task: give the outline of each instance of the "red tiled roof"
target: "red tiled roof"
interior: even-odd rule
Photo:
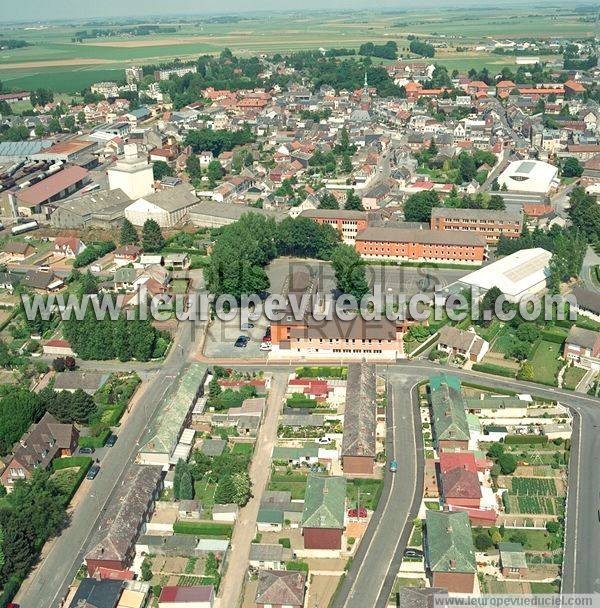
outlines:
[[[214,590],[213,586],[207,585],[205,586],[193,586],[189,587],[167,586],[163,587],[159,599],[159,603],[172,602],[174,603],[179,602],[183,603],[188,602],[208,602],[212,600],[214,594]]]
[[[455,512],[457,511],[466,512],[468,516],[471,521],[483,520],[492,523],[496,523],[498,515],[494,510],[490,509],[479,509],[463,507],[454,505],[450,505],[450,510]]]
[[[90,173],[84,168],[77,166],[71,166],[50,176],[38,183],[22,190],[16,193],[16,197],[22,202],[28,205],[33,206],[40,204],[55,196],[64,190],[82,180]]]
[[[447,452],[442,452],[440,455],[440,470],[445,473],[455,468],[461,468],[473,472],[477,471],[475,455],[471,452],[461,452],[457,453]]]
[[[476,499],[481,497],[481,490],[477,473],[458,467],[441,474],[441,478],[442,492],[445,499],[454,498],[469,498]]]

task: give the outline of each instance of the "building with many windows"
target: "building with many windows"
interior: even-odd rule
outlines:
[[[464,209],[439,207],[432,210],[431,221],[431,230],[442,231],[453,231],[472,232],[484,236],[488,244],[495,244],[501,236],[508,238],[518,238],[521,234],[523,223],[523,215],[510,211],[479,209]]]

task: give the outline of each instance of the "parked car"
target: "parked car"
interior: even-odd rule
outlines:
[[[404,550],[404,555],[405,557],[418,558],[422,558],[423,556],[423,551],[419,549],[412,548],[408,548]]]
[[[367,509],[363,507],[359,507],[357,510],[357,508],[353,508],[348,510],[348,517],[353,518],[366,518],[367,516]]]
[[[93,454],[95,451],[96,450],[92,447],[85,446],[79,448],[79,453],[82,454]]]
[[[115,444],[117,440],[117,436],[115,434],[111,434],[105,444],[108,447],[113,447]]]
[[[332,442],[331,438],[325,437],[321,437],[316,440],[316,443],[322,445],[327,445],[331,443]]]
[[[249,340],[250,339],[246,336],[239,336],[236,340],[234,346],[238,348],[244,348],[246,347]]]
[[[397,472],[397,462],[395,459],[389,462],[389,468],[390,472],[394,473]]]
[[[268,342],[262,342],[259,347],[259,350],[264,351],[270,351],[271,349],[272,348],[270,343]]]
[[[96,464],[95,464],[90,467],[90,468],[87,473],[86,478],[89,480],[93,480],[98,474],[100,470],[100,466]]]
[[[262,339],[262,342],[265,343],[271,343],[272,341],[270,333],[269,334],[265,334]]]
[[[241,324],[241,329],[244,330],[250,330],[254,328],[254,324],[249,322],[247,323],[245,323]]]

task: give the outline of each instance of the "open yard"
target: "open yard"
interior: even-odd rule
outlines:
[[[583,368],[574,366],[570,366],[565,372],[563,378],[563,387],[574,391],[579,383],[583,378],[588,371]]]
[[[549,385],[556,385],[556,378],[562,363],[558,359],[561,353],[561,345],[557,343],[541,340],[535,349],[529,360],[533,367],[534,381]]]

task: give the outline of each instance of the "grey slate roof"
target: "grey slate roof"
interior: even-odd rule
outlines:
[[[352,363],[348,367],[342,448],[341,456],[365,456],[375,458],[376,454],[376,378],[375,365],[364,363]]]

